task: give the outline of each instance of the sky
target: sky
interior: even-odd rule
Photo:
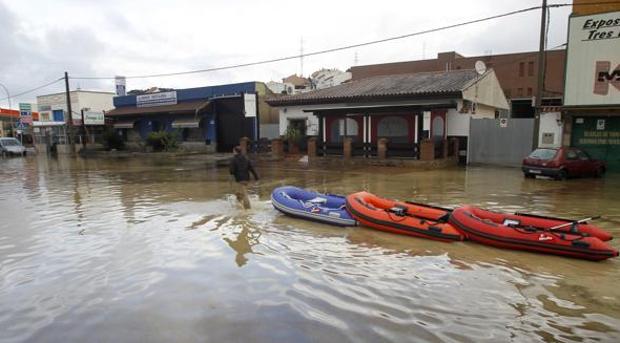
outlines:
[[[65,70],[72,76],[93,76],[138,75],[186,71],[238,64],[299,54],[302,43],[305,53],[400,35],[490,16],[541,4],[541,0],[476,0],[470,1],[448,0],[421,1],[417,0],[352,1],[316,0],[311,1],[187,0],[168,1],[114,0],[0,0],[0,81],[13,95],[63,77]],[[307,75],[321,68],[347,69],[351,66],[433,58],[440,52],[456,51],[465,56],[531,51],[538,50],[540,15],[540,10],[453,29],[319,56],[304,57],[302,74]],[[215,72],[178,76],[127,80],[127,89],[142,89],[155,86],[165,88],[184,88],[251,81],[279,81],[288,75],[301,73],[300,59]],[[571,10],[570,6],[551,10],[548,47],[552,48],[565,43],[568,17]],[[70,82],[71,89],[114,91],[114,80],[74,80]],[[60,82],[27,95],[10,98],[14,109],[19,102],[36,102],[36,96],[64,90],[64,83]],[[0,106],[8,107],[6,95],[0,86]],[[569,2],[557,0],[549,3]]]

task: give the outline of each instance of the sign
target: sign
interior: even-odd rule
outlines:
[[[136,96],[136,107],[150,107],[166,105],[172,105],[177,104],[177,91],[171,91],[169,92],[164,92],[149,94],[140,95]]]
[[[499,121],[500,127],[502,128],[506,128],[508,125],[508,119],[506,118],[501,118]]]
[[[118,96],[125,96],[126,94],[126,78],[123,76],[115,76],[115,80],[116,94]]]
[[[32,110],[32,105],[28,103],[19,103],[19,108],[20,112],[26,111],[27,112],[31,112]]]
[[[256,117],[257,113],[256,108],[256,94],[250,93],[244,93],[243,95],[244,105],[244,109],[245,117]]]
[[[105,118],[104,113],[100,112],[93,112],[87,111],[89,112],[84,112],[84,124],[87,125],[104,125],[105,123]]]
[[[598,119],[596,125],[596,129],[597,131],[601,131],[605,130],[605,119]]]
[[[33,122],[33,118],[31,114],[29,113],[26,115],[21,115],[20,120],[22,123],[27,124],[32,124]]]
[[[580,16],[574,16],[569,19],[569,36],[568,40],[564,100],[564,106],[579,106],[616,105],[620,104],[620,11],[606,13]]]

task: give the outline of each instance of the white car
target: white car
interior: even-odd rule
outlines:
[[[11,137],[0,137],[0,151],[3,156],[15,155],[26,156],[26,150],[24,146],[20,142],[20,141],[15,138]]]

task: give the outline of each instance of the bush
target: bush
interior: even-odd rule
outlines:
[[[119,150],[123,150],[125,147],[125,143],[122,137],[118,133],[113,130],[106,130],[103,134],[103,143],[105,150],[112,150],[114,149]]]
[[[153,148],[153,151],[170,151],[174,150],[178,148],[178,133],[175,131],[171,132],[161,131],[156,131],[149,134],[147,138],[146,143]]]
[[[298,144],[300,144],[303,139],[303,133],[299,129],[288,126],[286,132],[285,131],[285,136],[289,143]]]

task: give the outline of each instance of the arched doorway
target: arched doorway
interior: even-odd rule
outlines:
[[[343,143],[343,137],[350,137],[353,141],[357,141],[359,136],[359,126],[357,120],[350,118],[346,118],[346,134],[345,131],[345,119],[344,118],[336,120],[332,123],[330,131],[330,142],[335,143]]]

